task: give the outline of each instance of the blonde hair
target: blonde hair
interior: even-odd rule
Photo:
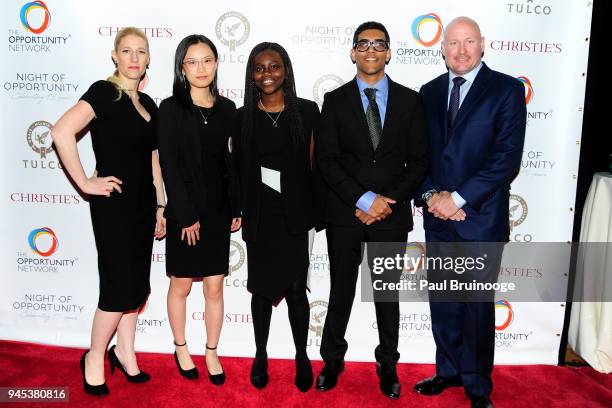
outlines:
[[[124,38],[129,35],[134,35],[143,39],[146,43],[147,49],[149,49],[149,44],[148,39],[144,31],[136,27],[131,26],[122,28],[116,35],[114,41],[114,48],[115,52],[118,52],[119,45]],[[123,92],[118,76],[119,72],[116,68],[113,74],[107,78],[107,81],[111,82],[115,87],[118,93],[118,97],[114,100],[117,101],[121,99]]]

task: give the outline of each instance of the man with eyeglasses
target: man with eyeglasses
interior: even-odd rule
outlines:
[[[385,66],[390,62],[389,35],[382,23],[365,22],[355,30],[350,56],[357,69],[357,76],[351,81],[324,96],[319,134],[315,143],[318,166],[328,188],[327,194],[317,199],[325,200],[324,215],[330,265],[331,287],[327,314],[322,337],[321,354],[326,364],[317,379],[316,388],[322,391],[333,389],[344,368],[344,357],[348,347],[345,335],[355,294],[357,277],[362,256],[363,243],[367,243],[369,263],[374,248],[380,243],[393,250],[399,246],[404,252],[408,234],[413,225],[410,201],[423,179],[428,167],[426,135],[423,110],[417,93],[392,81],[385,73]],[[397,374],[399,323],[399,306],[397,292],[379,297],[374,292],[374,299],[379,340],[375,355],[381,391],[390,398],[399,398],[401,388]],[[398,280],[400,276],[391,274],[386,280]]]

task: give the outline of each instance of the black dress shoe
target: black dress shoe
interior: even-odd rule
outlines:
[[[253,386],[259,389],[263,389],[268,383],[269,379],[268,370],[267,372],[268,364],[267,355],[263,356],[256,356],[253,362],[250,375],[250,380]]]
[[[198,379],[199,375],[197,367],[194,367],[190,369],[186,370],[181,367],[176,351],[174,353],[175,364],[176,363],[180,375],[187,379],[192,380]],[[186,341],[182,344],[177,344],[175,341],[174,344],[177,347],[181,347],[186,345]]]
[[[226,379],[226,376],[224,371],[223,370],[222,366],[221,366],[222,372],[219,374],[211,374],[207,367],[209,379],[211,383],[218,386],[223,385]],[[218,348],[216,347],[212,348],[210,347],[206,344],[205,346],[207,350],[215,350]],[[222,364],[219,362],[220,366]]]
[[[109,394],[109,389],[105,383],[98,385],[91,385],[86,381],[85,372],[85,359],[87,354],[89,351],[88,349],[82,356],[80,360],[80,367],[82,374],[82,378],[84,389],[88,394],[100,396]]]
[[[437,395],[441,393],[446,389],[450,387],[462,386],[462,382],[459,376],[451,377],[444,377],[437,375],[426,379],[419,382],[414,386],[415,390],[421,394],[430,396]]]
[[[393,399],[397,399],[400,397],[401,387],[397,374],[396,368],[396,364],[390,363],[377,363],[376,372],[380,379],[380,389],[383,394],[388,397]]]
[[[313,381],[313,375],[311,363],[307,355],[301,356],[296,356],[295,362],[296,366],[296,370],[295,383],[296,387],[302,392],[306,392],[312,387]]]
[[[325,391],[333,389],[337,383],[338,377],[344,370],[344,360],[333,360],[325,362],[324,367],[321,372],[317,378],[316,385],[316,389],[320,391]]]
[[[468,396],[471,402],[471,408],[493,408],[493,404],[489,396],[488,395],[482,396],[477,396],[468,394]]]
[[[137,375],[129,375],[116,355],[115,351],[115,344],[108,350],[108,359],[110,364],[111,376],[114,372],[115,368],[118,368],[124,375],[129,382],[136,383],[142,383],[147,381],[151,378],[149,374],[141,370]]]

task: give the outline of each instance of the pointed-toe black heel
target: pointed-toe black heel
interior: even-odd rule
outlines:
[[[174,358],[180,375],[187,379],[192,380],[198,379],[199,377],[199,373],[197,367],[194,367],[190,369],[186,370],[182,368],[179,362],[178,357],[176,351],[174,353]],[[182,344],[177,344],[174,340],[174,345],[177,347],[181,347],[186,345],[186,341]]]
[[[82,374],[82,379],[85,392],[92,395],[100,396],[109,394],[109,389],[105,383],[98,385],[91,385],[86,381],[85,370],[85,359],[87,354],[89,351],[88,349],[82,356],[80,360],[80,367]]]
[[[223,371],[219,374],[211,374],[207,366],[208,376],[211,383],[218,386],[223,385],[226,379],[226,376],[224,371]],[[210,347],[206,344],[205,346],[207,350],[215,350],[218,348],[216,347],[212,348]],[[221,364],[219,360],[219,362],[220,366]],[[221,366],[222,371],[223,367]]]
[[[145,372],[141,370],[138,374],[134,375],[129,375],[116,355],[115,350],[115,344],[108,351],[108,359],[110,364],[111,374],[113,376],[115,368],[118,368],[124,375],[129,382],[134,383],[142,383],[150,380],[151,376]]]

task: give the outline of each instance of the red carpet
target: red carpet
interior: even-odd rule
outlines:
[[[397,369],[403,386],[401,398],[397,401],[389,400],[380,393],[373,363],[348,363],[336,389],[323,393],[312,390],[303,395],[293,386],[294,366],[291,360],[270,360],[270,383],[264,390],[258,391],[248,382],[251,359],[223,357],[222,362],[229,379],[223,387],[214,387],[204,375],[194,382],[179,377],[171,354],[139,353],[139,365],[152,375],[152,380],[144,384],[129,384],[118,371],[111,378],[107,363],[106,378],[111,394],[104,397],[91,397],[83,392],[78,362],[83,350],[4,341],[0,341],[0,386],[68,386],[70,390],[70,404],[9,404],[21,407],[73,406],[78,407],[152,407],[157,408],[188,407],[277,407],[338,408],[347,406],[361,408],[373,406],[380,407],[470,407],[461,388],[453,388],[436,397],[425,397],[414,392],[412,387],[415,382],[433,373],[434,367],[430,365],[400,364]],[[549,366],[496,366],[494,373],[495,390],[491,396],[496,407],[547,407],[612,407],[612,375],[601,374],[588,367],[572,368]],[[202,356],[197,356],[196,362],[202,374],[205,369]],[[313,361],[315,376],[322,367],[322,361]]]

